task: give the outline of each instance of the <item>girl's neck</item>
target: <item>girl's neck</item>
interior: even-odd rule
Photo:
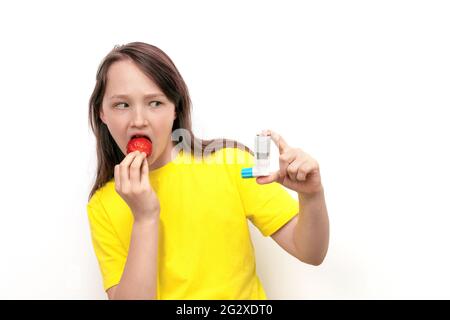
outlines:
[[[159,168],[165,165],[173,160],[172,157],[172,150],[174,147],[174,145],[172,141],[169,142],[171,143],[168,143],[165,149],[158,159],[155,160],[149,167],[149,171],[151,171]]]

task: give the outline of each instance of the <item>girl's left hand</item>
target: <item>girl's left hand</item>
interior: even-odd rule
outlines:
[[[280,154],[279,159],[279,170],[265,177],[257,177],[256,181],[260,184],[265,184],[273,182],[277,182],[292,190],[293,190],[302,195],[313,195],[323,190],[321,180],[318,162],[308,154],[299,148],[291,148],[280,135],[273,131],[269,130],[264,130],[262,134],[270,136],[277,146]]]

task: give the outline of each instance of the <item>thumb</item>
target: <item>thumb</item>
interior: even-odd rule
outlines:
[[[259,184],[268,184],[274,182],[278,182],[278,181],[280,177],[279,171],[277,171],[272,173],[268,176],[258,177],[256,178],[256,182]]]

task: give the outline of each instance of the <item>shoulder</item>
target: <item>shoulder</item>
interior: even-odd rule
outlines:
[[[242,166],[250,164],[254,162],[253,156],[250,152],[244,149],[233,147],[226,147],[215,151],[216,152],[206,152],[203,157],[204,163],[213,163],[229,165],[236,166]]]
[[[89,200],[87,204],[88,210],[89,212],[89,209],[104,209],[104,203],[109,201],[114,194],[115,188],[114,179],[109,180],[104,186],[96,190],[96,191]]]
[[[210,178],[214,180],[216,184],[229,182],[233,182],[234,185],[239,182],[235,181],[241,176],[241,169],[247,167],[252,167],[254,163],[252,154],[246,150],[234,147],[226,147],[214,151],[214,152],[204,154],[201,162],[202,166],[195,166],[198,168],[197,172],[207,175],[204,179],[209,181],[211,180],[206,178]]]

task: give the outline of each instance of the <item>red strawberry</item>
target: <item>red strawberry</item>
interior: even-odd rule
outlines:
[[[147,157],[151,155],[152,151],[152,144],[150,140],[146,138],[142,137],[136,137],[138,138],[133,138],[128,142],[127,147],[127,154],[128,154],[135,151],[145,152],[147,156]]]

